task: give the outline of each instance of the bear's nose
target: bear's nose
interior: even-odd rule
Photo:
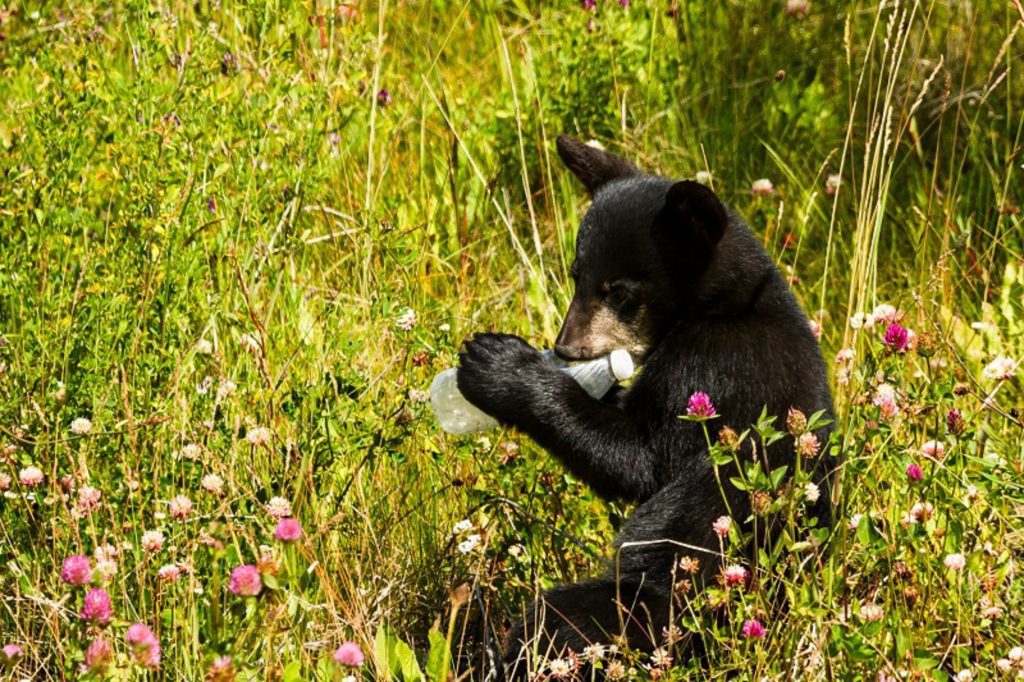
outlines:
[[[590,349],[584,346],[578,346],[560,343],[556,343],[554,349],[557,355],[562,359],[568,361],[574,361],[590,359]]]

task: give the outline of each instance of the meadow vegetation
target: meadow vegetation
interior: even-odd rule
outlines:
[[[501,634],[537,590],[595,573],[628,509],[601,501],[525,438],[507,430],[456,438],[440,432],[424,399],[432,376],[456,362],[459,343],[475,330],[501,330],[550,348],[572,291],[567,274],[585,195],[554,154],[554,138],[565,131],[623,153],[646,170],[708,182],[762,237],[819,331],[836,399],[838,470],[834,532],[804,528],[797,514],[779,545],[750,562],[735,524],[722,535],[723,552],[749,575],[700,593],[679,585],[680,627],[702,638],[708,654],[700,659],[591,650],[609,676],[638,679],[998,679],[1024,676],[1023,588],[1015,565],[1024,555],[1024,367],[1024,114],[1024,9],[1018,0],[527,2],[217,0],[67,3],[10,0],[0,8],[0,641],[4,679],[477,679],[480,643]],[[753,471],[743,484],[762,508],[784,508],[812,492]],[[795,424],[728,425],[765,441]],[[541,664],[546,679],[571,679],[572,659]]]

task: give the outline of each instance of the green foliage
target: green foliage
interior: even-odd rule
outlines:
[[[455,439],[438,431],[422,393],[469,333],[493,327],[550,346],[569,297],[567,270],[584,198],[553,152],[554,137],[569,131],[624,153],[646,169],[684,178],[708,170],[715,189],[752,225],[821,329],[824,357],[834,363],[837,433],[816,448],[839,454],[832,530],[807,514],[810,455],[788,468],[741,460],[719,429],[759,448],[786,436],[787,424],[702,422],[721,481],[751,494],[756,528],[780,523],[780,540],[751,558],[738,522],[722,539],[726,562],[749,569],[752,580],[699,592],[679,587],[679,626],[707,644],[707,658],[674,661],[667,672],[637,651],[604,656],[603,669],[634,668],[638,677],[920,679],[969,668],[983,680],[1020,640],[1021,589],[1013,573],[1022,551],[1021,371],[993,361],[1024,358],[1024,232],[1020,210],[1021,15],[1014,3],[811,3],[806,14],[787,12],[787,3],[600,2],[593,12],[576,2],[386,3],[115,0],[101,3],[7,3],[0,11],[0,532],[0,643],[23,647],[11,679],[77,677],[90,641],[107,636],[115,646],[110,678],[201,679],[226,655],[239,679],[473,679],[486,625],[495,637],[539,589],[596,573],[630,507],[602,502],[534,444],[512,431]],[[61,562],[72,554],[87,554],[114,603],[114,620],[102,630],[79,619],[85,590],[60,581]],[[882,343],[885,324],[855,328],[848,320],[885,300],[917,334],[916,348],[899,354]],[[162,644],[162,666],[150,673],[134,664],[123,633],[134,621],[149,624]],[[274,539],[276,497],[287,499],[304,535],[292,545]],[[244,599],[228,590],[232,569],[258,565],[261,595]],[[330,654],[348,639],[359,643],[368,660],[358,671],[336,665]],[[145,549],[143,534],[158,529],[166,539],[157,550]],[[742,634],[750,618],[767,626],[764,640]],[[175,517],[171,500],[189,496],[193,511]],[[33,488],[18,480],[32,466],[45,478]],[[760,177],[775,187],[768,197],[750,192]],[[963,555],[962,571],[945,566],[946,555]],[[806,416],[810,433],[826,425],[819,414]]]

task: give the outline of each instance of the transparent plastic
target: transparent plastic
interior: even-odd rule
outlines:
[[[476,407],[463,397],[457,386],[457,368],[452,368],[437,374],[430,387],[430,399],[436,418],[443,429],[451,434],[462,435],[491,429],[498,426],[498,422],[492,417]],[[629,378],[635,369],[628,351],[618,349],[607,356],[584,362],[568,364],[558,358],[552,350],[541,351],[545,361],[557,367],[574,379],[592,397],[599,399],[605,395],[615,383]]]

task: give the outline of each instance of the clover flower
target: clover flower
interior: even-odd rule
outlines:
[[[113,647],[110,641],[106,638],[101,636],[93,640],[86,649],[84,667],[86,672],[99,675],[106,671],[113,657],[114,653]]]
[[[44,479],[44,473],[37,467],[33,466],[29,466],[19,470],[19,482],[26,487],[34,487],[42,483]]]
[[[268,444],[271,440],[272,435],[269,429],[265,427],[260,426],[249,429],[246,434],[246,439],[252,446],[263,446]]]
[[[259,595],[263,588],[260,572],[254,565],[242,565],[235,568],[231,574],[229,586],[229,590],[237,596],[255,596]]]
[[[406,310],[399,316],[395,320],[395,324],[400,330],[409,331],[413,329],[417,322],[417,315],[415,311],[410,308],[406,308]]]
[[[966,564],[966,559],[963,554],[957,553],[947,554],[943,562],[948,569],[959,572],[965,568]]]
[[[209,669],[205,680],[208,682],[234,682],[236,675],[233,666],[233,662],[230,656],[221,656],[214,660]]]
[[[158,568],[158,579],[162,582],[168,583],[175,582],[181,577],[181,568],[176,564],[167,564]]]
[[[766,635],[765,627],[757,620],[750,619],[744,622],[741,629],[743,636],[749,639],[763,639]]]
[[[883,337],[883,343],[890,351],[900,354],[905,353],[909,347],[909,337],[908,330],[904,327],[897,323],[892,323],[887,328]]]
[[[274,519],[281,519],[292,515],[292,509],[290,501],[285,498],[279,496],[275,496],[269,500],[265,507],[266,512]]]
[[[148,530],[143,533],[141,537],[141,543],[144,549],[150,553],[155,553],[161,550],[165,541],[165,537],[161,531],[157,530]]]
[[[923,477],[923,471],[920,466],[915,463],[911,463],[906,469],[906,474],[908,478],[911,482],[916,482],[920,481]]]
[[[99,508],[102,495],[99,490],[89,485],[80,487],[77,494],[78,495],[77,508],[84,516]]]
[[[274,535],[276,539],[282,542],[293,542],[299,539],[303,533],[300,524],[294,518],[282,518],[277,524],[275,528]]]
[[[924,456],[932,459],[941,461],[944,457],[945,453],[945,449],[944,445],[941,441],[929,440],[922,445],[921,452]]]
[[[358,667],[364,665],[365,657],[359,645],[352,641],[346,641],[339,646],[335,651],[332,657],[336,664],[352,667]]]
[[[208,474],[202,478],[201,484],[202,488],[211,494],[219,496],[223,494],[224,481],[219,475],[213,474]]]
[[[170,500],[169,505],[170,512],[173,517],[180,520],[187,518],[191,513],[193,509],[193,504],[190,498],[184,495],[178,495]]]
[[[820,442],[816,435],[812,432],[805,432],[797,440],[797,451],[802,458],[809,459],[817,456],[820,450]]]
[[[92,573],[92,568],[88,557],[81,555],[70,555],[63,561],[61,572],[61,579],[64,583],[75,586],[84,586],[90,582]]]
[[[162,653],[160,643],[149,627],[142,623],[135,623],[129,627],[126,633],[126,641],[131,651],[132,660],[139,665],[151,669],[156,669],[160,663]]]
[[[688,401],[686,412],[688,416],[704,419],[710,418],[716,416],[716,409],[709,396],[703,392],[697,391],[692,394]]]
[[[722,574],[726,585],[733,586],[742,585],[747,581],[749,574],[748,570],[742,566],[735,563],[724,568]]]
[[[1016,368],[1018,363],[1011,358],[1004,356],[997,356],[994,360],[987,365],[982,371],[982,377],[987,380],[992,381],[1006,381],[1012,379],[1016,372]]]
[[[761,178],[753,182],[751,186],[751,192],[756,196],[770,196],[775,191],[772,183],[769,179]]]
[[[867,622],[875,622],[881,620],[884,616],[884,611],[881,606],[874,603],[869,602],[862,605],[860,611],[860,617]]]
[[[79,615],[82,619],[101,624],[105,624],[109,622],[113,615],[113,611],[110,596],[105,589],[95,588],[88,591],[85,597],[82,608]]]

